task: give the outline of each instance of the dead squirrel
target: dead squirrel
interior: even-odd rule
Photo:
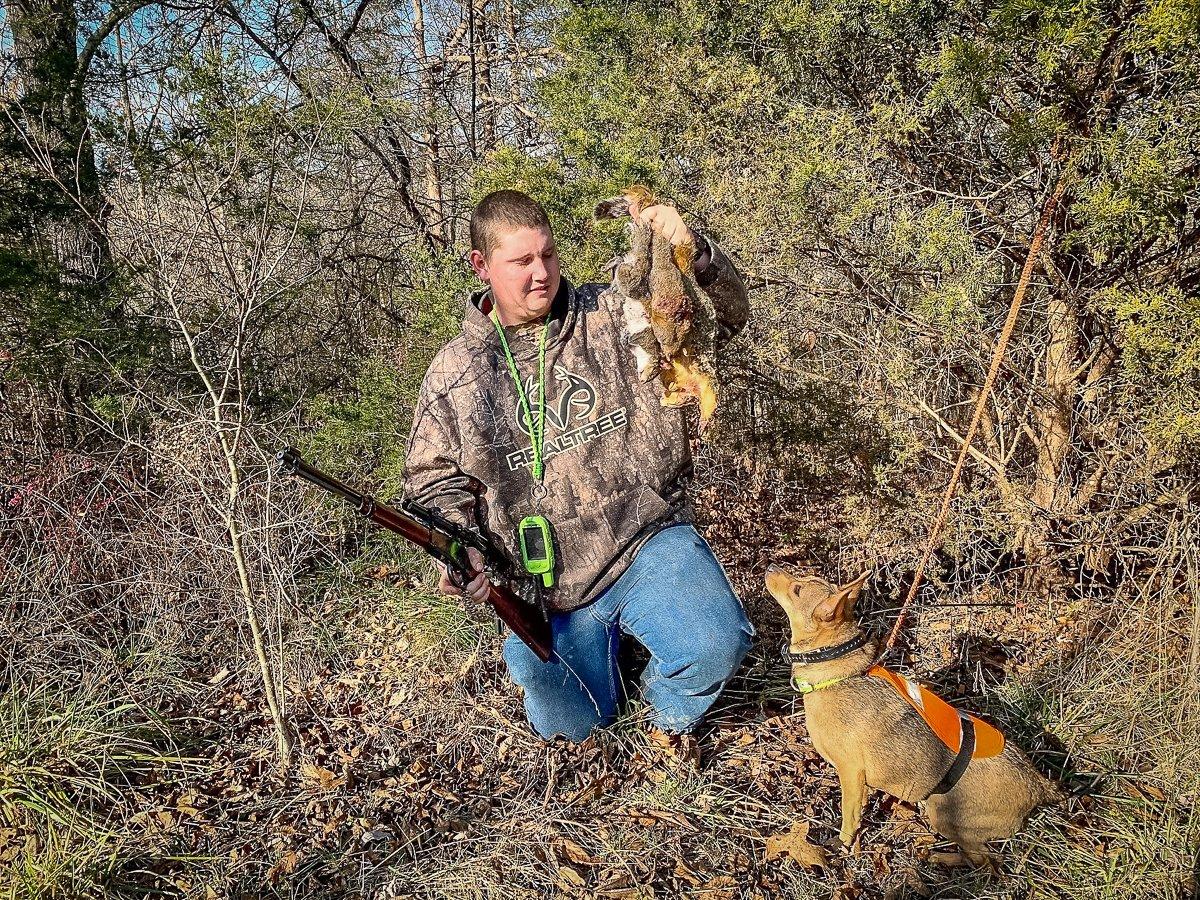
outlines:
[[[689,243],[672,246],[669,240],[654,233],[651,226],[630,221],[630,251],[616,262],[612,283],[624,298],[624,315],[640,378],[646,382],[658,375],[664,387],[662,405],[674,407],[695,401],[700,407],[700,426],[703,430],[715,409],[717,397],[710,357],[714,333],[714,318],[708,305],[701,298],[694,279],[695,244]],[[644,185],[633,185],[623,195],[602,201],[595,209],[595,218],[625,218],[635,204],[640,212],[658,202]]]

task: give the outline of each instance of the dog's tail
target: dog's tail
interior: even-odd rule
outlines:
[[[1040,790],[1040,796],[1035,805],[1040,806],[1058,805],[1066,801],[1070,795],[1060,784],[1044,776],[1040,777],[1038,786]]]

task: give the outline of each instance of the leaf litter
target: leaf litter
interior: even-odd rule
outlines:
[[[832,896],[874,898],[927,895],[948,877],[924,861],[936,841],[915,809],[875,793],[870,796],[856,853],[847,856],[836,841],[840,802],[836,776],[814,751],[775,649],[783,632],[782,615],[760,589],[765,533],[752,521],[710,520],[704,525],[759,630],[760,641],[711,714],[701,738],[702,767],[689,775],[667,770],[644,726],[645,710],[636,699],[616,727],[579,744],[540,741],[527,728],[518,692],[509,684],[491,626],[481,626],[471,647],[449,642],[416,653],[403,617],[386,608],[346,606],[339,626],[353,651],[340,666],[334,659],[287,683],[288,714],[297,740],[297,762],[288,773],[276,768],[271,731],[251,667],[196,671],[205,754],[202,772],[140,786],[149,815],[138,818],[144,849],[155,848],[157,861],[146,867],[158,886],[210,896],[312,895],[362,897],[722,897]],[[1130,782],[1128,792],[1156,801],[1156,792]]]

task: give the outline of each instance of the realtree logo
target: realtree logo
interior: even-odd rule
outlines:
[[[543,448],[543,458],[548,459],[558,453],[581,445],[625,426],[628,422],[627,409],[622,407],[593,421],[587,421],[594,412],[598,393],[589,381],[557,365],[554,370],[555,381],[559,386],[559,393],[552,399],[547,390],[546,417],[546,438]],[[532,462],[532,447],[507,453],[506,458],[510,471],[530,466]],[[523,432],[531,437],[532,430],[528,419],[518,404],[517,420]],[[526,396],[536,405],[537,395],[536,378],[529,378],[526,383]],[[574,423],[580,423],[573,428],[567,427]],[[551,432],[557,435],[550,440]]]
[[[552,399],[551,385],[547,385],[546,419],[548,435],[552,429],[557,432],[565,430],[573,419],[577,421],[588,419],[594,411],[597,397],[596,390],[590,382],[560,366],[554,366],[555,381],[559,383],[558,397]],[[538,390],[535,376],[529,376],[525,384],[525,395],[530,404],[530,413],[536,409]],[[518,424],[526,435],[532,437],[533,431],[529,420],[525,413],[523,404],[518,404],[516,413]]]

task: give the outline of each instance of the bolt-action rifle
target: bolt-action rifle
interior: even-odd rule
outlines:
[[[399,510],[356,491],[305,462],[296,449],[289,448],[278,452],[276,459],[283,472],[300,477],[330,493],[341,497],[356,507],[358,513],[376,524],[399,534],[447,566],[448,575],[455,584],[464,585],[477,574],[469,561],[466,548],[473,547],[484,557],[484,567],[490,578],[487,601],[494,609],[499,618],[544,661],[548,661],[551,653],[551,632],[545,614],[533,600],[523,599],[507,585],[514,585],[536,595],[537,589],[529,578],[516,578],[508,559],[482,534],[449,521],[437,511],[410,499],[401,501]]]

